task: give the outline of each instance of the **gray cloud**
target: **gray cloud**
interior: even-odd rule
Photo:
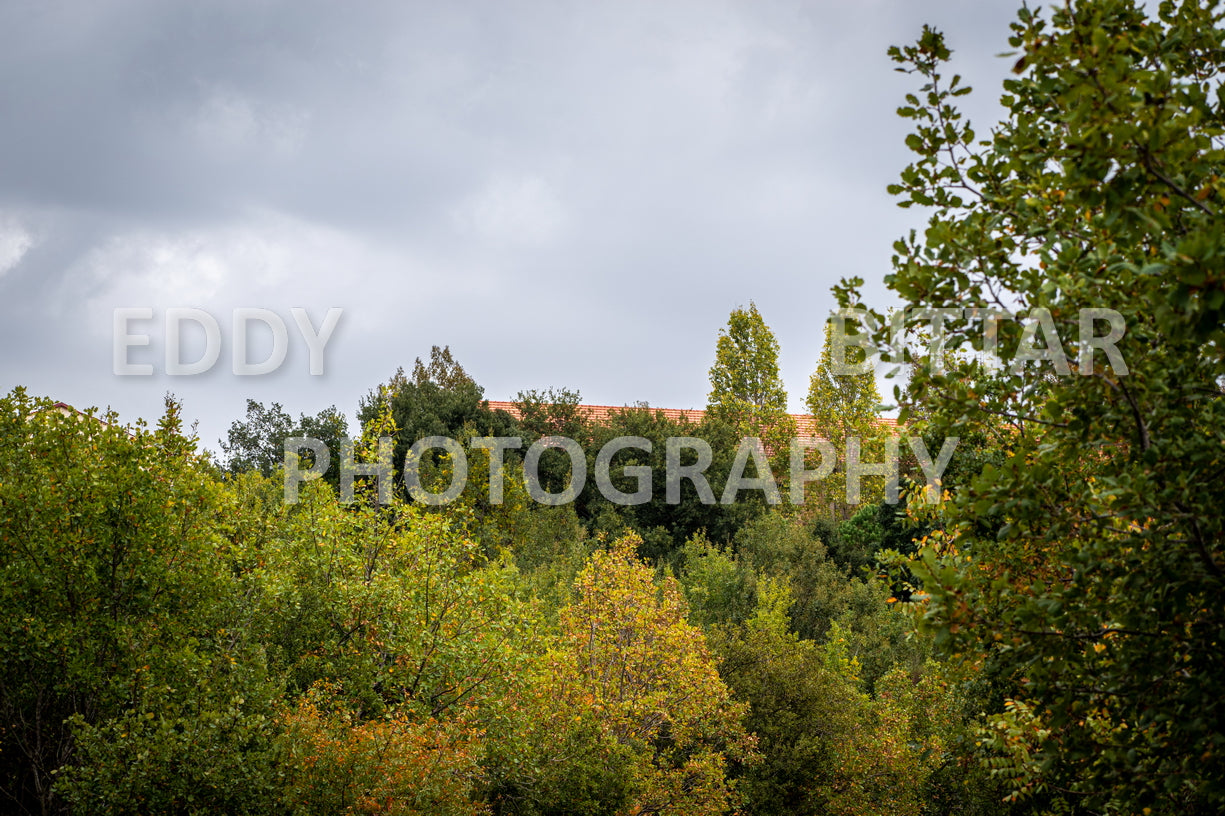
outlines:
[[[800,409],[837,279],[860,274],[881,301],[891,242],[920,218],[895,208],[883,189],[906,163],[905,124],[892,113],[914,81],[893,71],[884,49],[913,39],[924,21],[948,30],[958,70],[987,93],[970,98],[976,121],[989,117],[1006,64],[991,55],[1006,48],[1008,9],[977,2],[552,3],[362,4],[243,2],[194,5],[117,0],[87,4],[15,2],[0,7],[0,329],[0,388],[18,385],[80,405],[114,405],[128,419],[156,415],[167,389],[183,397],[210,447],[251,396],[311,412],[334,402],[351,413],[359,396],[434,344],[448,344],[493,398],[510,398],[521,388],[568,385],[597,402],[701,407],[716,335],[731,309],[754,299],[779,337],[794,409]],[[111,313],[127,306],[207,308],[226,323],[234,307],[346,309],[324,378],[308,376],[298,348],[275,377],[237,378],[223,365],[203,378],[117,378],[111,374]]]

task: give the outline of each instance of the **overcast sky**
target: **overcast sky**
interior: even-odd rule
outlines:
[[[893,70],[887,46],[912,42],[926,22],[946,31],[956,70],[978,90],[965,104],[981,134],[994,119],[1014,3],[942,0],[424,3],[218,2],[0,0],[0,389],[16,387],[82,407],[114,407],[125,421],[158,418],[165,392],[177,394],[211,450],[250,397],[311,414],[333,403],[352,418],[362,395],[435,345],[447,345],[491,399],[511,399],[522,389],[568,386],[592,403],[704,408],[717,335],[732,309],[754,300],[781,344],[781,365],[793,412],[801,410],[839,278],[863,276],[872,305],[889,305],[883,285],[894,239],[921,223],[921,213],[898,209],[884,189],[907,163],[906,123],[893,112],[916,81]],[[203,309],[220,322],[222,356],[206,375],[166,375],[163,316],[178,306]],[[232,369],[234,308],[271,309],[288,325],[288,358],[272,375],[236,376]],[[152,341],[128,349],[129,362],[153,364],[154,376],[116,376],[113,371],[114,311],[151,307],[155,319],[129,326]],[[304,307],[317,327],[332,306],[344,310],[316,377],[290,308]],[[253,323],[251,361],[271,350],[270,332]],[[184,362],[198,357],[198,334],[187,333]]]

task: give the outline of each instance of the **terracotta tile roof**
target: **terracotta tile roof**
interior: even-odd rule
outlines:
[[[75,416],[82,419],[90,416],[84,412],[78,410],[64,402],[56,402],[50,408],[45,410],[55,411],[69,417]],[[103,424],[108,424],[98,418],[97,421]]]
[[[633,410],[636,406],[616,406],[580,404],[576,407],[589,419],[599,422],[607,421],[613,413],[628,410]],[[678,421],[683,419],[695,424],[700,424],[705,416],[705,410],[697,409],[682,409],[646,407],[652,412],[661,412],[669,420]],[[790,414],[796,423],[798,433],[802,436],[819,436],[812,416],[807,414]],[[518,418],[520,413],[514,402],[489,400],[488,405],[491,410],[502,410]],[[893,417],[881,417],[877,420],[880,425],[890,428],[896,428],[898,422]]]
[[[53,404],[47,408],[33,412],[36,414],[46,412],[55,412],[70,418],[75,418],[79,421],[90,419],[99,424],[105,426],[110,427],[112,424],[97,416],[93,416],[81,411],[66,403],[60,401]],[[124,431],[131,438],[135,439],[135,434],[130,430],[125,428]]]

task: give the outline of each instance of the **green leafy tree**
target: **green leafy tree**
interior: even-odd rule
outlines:
[[[65,414],[19,389],[0,400],[0,714],[0,788],[6,813],[64,813],[70,804],[80,812],[258,812],[274,790],[270,722],[275,690],[266,673],[260,648],[241,632],[242,610],[232,567],[221,555],[216,530],[227,509],[226,490],[181,430],[178,405],[171,400],[157,429],[123,427],[114,414]]]
[[[349,421],[335,406],[331,406],[314,415],[300,414],[295,435],[319,440],[324,443],[332,459],[323,478],[334,488],[338,487],[340,476],[339,459],[341,440],[349,435]],[[305,468],[313,465],[313,455],[308,449],[300,452],[306,459],[303,464]]]
[[[754,608],[757,586],[757,575],[744,559],[737,559],[729,547],[724,548],[713,545],[704,535],[697,535],[686,542],[681,552],[681,568],[678,575],[690,607],[690,619],[708,631],[715,625],[742,624]]]
[[[840,373],[833,361],[833,334],[836,323],[830,320],[825,327],[825,336],[819,362],[811,378],[806,404],[817,428],[831,440],[840,444],[846,437],[856,435],[863,436],[870,435],[878,426],[880,399],[874,372],[870,369],[859,373]],[[843,363],[848,366],[859,366],[865,361],[866,350],[858,346],[851,346]],[[857,329],[849,317],[846,321],[848,332]]]
[[[943,435],[994,424],[1007,442],[1003,462],[988,465],[944,506],[914,568],[923,585],[922,619],[948,653],[982,661],[984,671],[1013,684],[1012,704],[998,707],[989,722],[992,767],[1019,798],[1055,793],[1086,812],[1220,812],[1225,806],[1224,717],[1225,535],[1220,476],[1225,470],[1225,252],[1225,178],[1222,11],[1219,2],[1164,2],[1151,11],[1130,0],[1080,0],[1041,14],[1021,9],[1009,42],[1019,53],[1001,99],[1007,115],[981,143],[953,104],[969,88],[942,72],[950,53],[940,33],[927,29],[915,45],[891,51],[904,70],[918,74],[924,86],[898,112],[916,125],[907,142],[918,157],[891,189],[905,206],[931,207],[927,229],[898,242],[889,285],[909,307],[1024,310],[1028,322],[1000,321],[994,336],[1001,365],[966,360],[950,367],[920,366],[911,374],[911,397],[925,409],[927,430]],[[945,323],[946,345],[981,353],[991,338],[980,313]],[[1115,356],[1075,340],[1111,331]],[[1122,320],[1096,319],[1084,309],[1114,309]],[[844,305],[854,304],[857,281],[839,289]],[[887,331],[876,342],[893,355]]]
[[[467,535],[468,509],[431,513],[397,498],[385,506],[369,502],[342,507],[327,484],[303,484],[296,504],[282,504],[280,482],[249,474],[234,482],[236,497],[229,534],[242,558],[239,572],[250,607],[248,633],[264,644],[270,669],[284,679],[286,698],[276,717],[281,755],[281,799],[291,813],[480,813],[479,801],[486,786],[481,766],[486,748],[481,732],[497,728],[507,701],[544,652],[532,604],[520,594],[516,569]],[[377,455],[371,445],[360,456]]]
[[[766,578],[755,611],[742,626],[717,628],[711,636],[720,661],[720,673],[739,699],[751,705],[746,725],[757,737],[762,760],[756,764],[732,769],[740,776],[739,787],[745,799],[746,814],[792,813],[803,814],[824,813],[821,786],[830,782],[834,774],[834,742],[846,738],[852,729],[862,699],[852,677],[828,673],[819,644],[800,638],[791,631],[788,611],[794,601],[786,578]]]
[[[268,408],[256,400],[248,399],[245,418],[231,423],[226,440],[218,440],[225,459],[222,466],[229,474],[255,470],[266,476],[271,475],[284,461],[283,443],[285,438],[295,436],[293,418],[285,411],[280,403],[274,401]]]
[[[339,456],[341,439],[348,435],[348,421],[335,406],[331,406],[312,416],[302,413],[296,423],[277,401],[266,407],[260,402],[248,398],[245,419],[232,421],[226,440],[218,440],[225,457],[222,467],[231,475],[254,470],[267,477],[284,463],[284,442],[286,438],[299,436],[317,439],[326,444],[332,458],[324,478],[335,487],[339,480],[339,466],[335,458]],[[303,450],[303,467],[313,466],[313,453]]]
[[[840,325],[832,320],[825,325],[825,337],[818,365],[811,377],[806,404],[819,434],[831,443],[837,458],[833,474],[808,487],[823,514],[837,521],[846,520],[856,509],[846,503],[846,462],[848,438],[859,439],[862,461],[872,462],[883,461],[885,448],[880,443],[887,432],[879,421],[880,400],[875,375],[871,368],[860,373],[844,373],[833,361],[834,332]],[[857,346],[846,348],[847,354],[841,365],[858,367],[866,360],[866,350]],[[882,479],[873,478],[864,482],[864,499],[870,502],[880,499]],[[848,333],[858,331],[852,319],[846,318],[845,327]]]
[[[389,406],[396,430],[392,464],[397,480],[402,478],[406,454],[415,442],[429,436],[447,437],[465,443],[470,436],[511,436],[515,428],[514,420],[504,412],[490,411],[482,389],[454,358],[448,347],[432,346],[429,364],[416,358],[411,379],[399,368],[388,383],[370,391],[360,402],[358,418],[363,427],[380,415],[384,405]],[[441,453],[434,451],[420,464],[424,471],[431,472],[439,466]]]
[[[787,412],[787,396],[778,368],[779,344],[753,302],[748,309],[736,308],[731,314],[726,328],[720,330],[716,346],[716,360],[709,373],[711,388],[706,409],[712,417],[725,421],[741,434],[761,437],[771,451],[777,455],[785,451],[795,430],[793,422]]]
[[[574,439],[587,455],[584,459],[595,456],[591,452],[591,424],[579,407],[582,403],[581,393],[569,389],[551,387],[542,392],[535,390],[519,391],[514,402],[519,412],[517,435],[522,438],[523,447],[511,460],[520,463],[524,451],[540,438],[558,436]],[[539,460],[537,470],[540,488],[551,493],[560,493],[566,490],[572,479],[572,465],[569,455],[562,450],[550,448],[545,450]],[[593,472],[588,467],[587,478],[575,500],[575,509],[584,520],[589,516],[588,507],[596,495]]]
[[[448,346],[441,348],[432,345],[429,364],[424,363],[419,357],[415,360],[412,379],[413,384],[420,386],[429,383],[445,389],[457,389],[475,384],[475,382],[454,357]]]
[[[745,800],[744,811],[751,814],[865,814],[920,811],[926,778],[943,760],[945,735],[950,732],[959,698],[933,673],[895,667],[878,680],[874,695],[864,685],[854,635],[834,623],[824,644],[800,637],[791,629],[789,611],[794,605],[791,585],[785,576],[762,578],[756,609],[744,625],[717,627],[711,635],[720,659],[720,673],[738,698],[751,704],[747,725],[758,738],[761,762],[735,768]]]
[[[619,785],[606,787],[603,795],[614,794],[623,800],[617,806],[594,812],[704,814],[724,813],[733,795],[725,776],[727,760],[750,760],[753,746],[741,723],[745,708],[732,700],[717,671],[703,632],[688,622],[686,605],[678,584],[670,578],[656,585],[652,570],[637,559],[638,537],[630,535],[595,553],[575,580],[576,598],[560,612],[560,637],[549,655],[548,673],[542,687],[549,712],[547,752],[536,764],[553,762],[560,749],[584,745],[599,753],[586,759],[618,768]],[[585,740],[557,740],[556,735],[575,734],[589,734]],[[577,791],[588,787],[582,780],[577,780]]]
[[[520,413],[519,426],[525,436],[525,442],[533,441],[537,438],[552,435],[565,436],[584,443],[588,434],[588,421],[579,408],[582,403],[581,393],[565,388],[551,388],[541,391],[533,389],[519,392],[513,402]]]
[[[312,482],[301,489],[298,503],[277,509],[262,543],[258,562],[245,577],[257,602],[251,627],[267,645],[273,667],[285,671],[292,691],[304,692],[318,682],[342,684],[351,708],[364,718],[402,709],[437,719],[498,694],[531,638],[527,606],[514,594],[515,570],[501,560],[486,558],[479,544],[465,534],[462,518],[427,512],[397,500],[386,506],[368,504],[346,507],[337,503],[330,489]],[[257,495],[280,487],[274,481],[241,485]]]

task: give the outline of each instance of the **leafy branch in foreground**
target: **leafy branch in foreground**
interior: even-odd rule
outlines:
[[[890,53],[924,84],[898,112],[916,124],[907,143],[918,156],[892,188],[902,204],[930,208],[927,229],[898,241],[888,285],[910,308],[995,309],[1029,313],[1028,322],[1000,321],[997,336],[1002,367],[964,360],[945,370],[916,366],[909,392],[925,416],[922,431],[945,435],[988,429],[1005,455],[952,497],[913,567],[926,593],[919,616],[949,654],[975,661],[1011,686],[1014,703],[988,726],[1010,745],[996,764],[1018,771],[1017,796],[1056,795],[1086,812],[1219,812],[1225,805],[1225,647],[1223,489],[1225,470],[1225,226],[1218,215],[1225,197],[1225,99],[1222,13],[1218,2],[1162,2],[1154,18],[1132,0],[1081,0],[1042,15],[1022,8],[1009,42],[1022,53],[1001,97],[1007,116],[980,142],[953,105],[966,88],[941,72],[950,53],[940,33],[927,29],[916,44]],[[1057,338],[1102,337],[1108,326],[1082,322],[1082,309],[1114,310],[1127,328],[1117,345],[1127,371],[1098,351],[1082,373],[1082,343],[1063,348]],[[980,310],[945,323],[947,347],[982,352],[986,339]],[[1023,332],[1042,337],[1040,361],[1017,365]],[[844,306],[856,303],[858,280],[838,288]],[[1048,310],[1054,334],[1037,326],[1037,309]],[[891,353],[889,332],[881,329],[874,340]]]

